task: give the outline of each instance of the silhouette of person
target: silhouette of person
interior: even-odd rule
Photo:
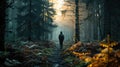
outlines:
[[[60,48],[61,50],[63,47],[64,36],[62,32],[60,32],[59,36],[59,40]]]

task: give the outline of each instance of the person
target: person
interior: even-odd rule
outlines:
[[[59,40],[60,48],[61,50],[63,47],[64,36],[62,32],[60,32],[59,36]]]

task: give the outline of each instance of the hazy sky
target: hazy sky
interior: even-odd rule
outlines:
[[[60,31],[63,31],[65,36],[67,36],[66,40],[69,40],[71,37],[71,40],[74,35],[75,25],[75,3],[73,2],[65,2],[65,0],[49,0],[54,3],[53,9],[54,8],[56,12],[56,15],[54,17],[54,23],[58,25],[58,27],[54,30],[53,35],[54,35],[53,38],[55,40],[58,38],[54,36],[58,36]],[[80,10],[80,14],[82,15],[80,19],[82,19],[86,17],[87,16],[87,12],[86,11],[82,11],[86,9],[85,5],[86,6],[84,3],[80,3],[81,8],[79,8]]]

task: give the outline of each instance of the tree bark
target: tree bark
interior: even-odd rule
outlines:
[[[0,5],[0,11],[1,15],[0,18],[0,51],[4,51],[5,50],[4,48],[5,38],[4,40],[5,31],[6,21],[5,23],[6,19],[5,21],[6,13],[6,3],[7,5],[6,0],[1,0]]]
[[[75,25],[76,29],[75,27],[75,42],[81,41],[80,40],[80,32],[78,31],[80,31],[79,27],[80,29],[79,24],[79,0],[75,0],[75,6],[76,4],[75,12],[76,10],[75,14],[76,18],[75,20],[76,20]]]
[[[29,15],[30,19],[29,17],[28,28],[28,40],[31,41],[32,40],[31,35],[32,37],[31,33],[32,35],[32,30],[31,21],[32,17],[31,19],[31,6],[32,6],[31,2],[32,4],[31,0],[29,0]]]
[[[0,14],[1,12],[0,17],[0,51],[3,51],[4,53],[5,49],[4,47],[6,46],[4,46],[5,42],[4,35],[5,35],[5,31],[6,21],[5,23],[6,18],[5,20],[6,14],[6,4],[7,6],[6,0],[1,0],[0,3]],[[3,57],[0,57],[0,66],[3,66],[4,65],[5,57],[1,56]]]

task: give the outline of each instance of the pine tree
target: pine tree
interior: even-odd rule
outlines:
[[[42,36],[48,35],[43,33],[47,33],[51,31],[51,27],[53,27],[52,22],[53,21],[52,18],[55,14],[55,12],[53,8],[50,7],[52,7],[52,3],[51,5],[48,0],[43,0],[45,1],[41,0],[22,0],[23,5],[17,9],[19,10],[18,15],[17,21],[18,19],[18,26],[19,24],[17,31],[18,29],[18,33],[19,35],[17,36],[21,37],[22,36],[28,39],[29,40],[34,39],[32,38],[39,40],[40,40],[40,37],[42,37],[43,40],[45,38],[43,37]]]

